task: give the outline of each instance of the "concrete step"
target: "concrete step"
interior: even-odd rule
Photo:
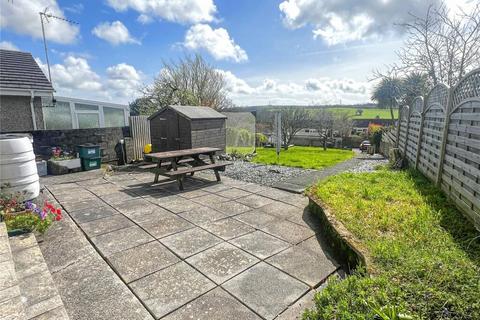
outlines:
[[[51,275],[38,244],[36,237],[32,232],[27,234],[15,236],[8,238],[14,265],[15,273],[18,283],[20,299],[23,306],[24,317],[17,319],[36,320],[68,320],[69,318]]]
[[[15,270],[15,266],[12,254],[6,227],[4,222],[0,222],[0,299],[0,319],[17,320],[23,320],[27,319],[21,297],[19,284]]]

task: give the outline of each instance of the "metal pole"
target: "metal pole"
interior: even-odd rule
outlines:
[[[39,13],[41,20],[42,31],[44,46],[45,53],[47,65],[48,70],[48,74],[50,83],[52,83],[50,67],[48,53],[47,45],[46,41],[44,25],[43,17],[44,13],[40,12]]]

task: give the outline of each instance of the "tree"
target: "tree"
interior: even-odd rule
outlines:
[[[377,85],[375,85],[371,99],[378,103],[379,107],[384,108],[389,108],[390,110],[392,120],[395,120],[393,109],[397,107],[400,100],[401,100],[403,92],[402,85],[402,80],[396,76],[386,75],[382,75],[380,80]]]
[[[295,107],[288,107],[281,110],[281,127],[282,141],[284,145],[284,149],[288,151],[288,146],[293,138],[301,129],[309,127],[311,124],[311,116],[309,112],[305,108]]]
[[[160,108],[168,105],[182,105],[205,106],[217,109],[224,109],[233,105],[226,93],[226,82],[223,74],[207,63],[199,54],[192,56],[186,56],[178,60],[178,62],[163,62],[163,68],[157,77],[156,77],[152,86],[145,88],[144,96],[150,99],[154,104]]]
[[[146,97],[141,97],[143,98],[138,98],[133,101],[134,102],[129,103],[130,110],[130,114],[131,116],[144,115],[149,116],[156,112],[158,109],[159,111],[158,105],[157,105],[150,100],[150,99]]]
[[[333,128],[334,121],[334,117],[333,114],[324,108],[322,108],[316,113],[312,122],[319,135],[322,140],[323,149],[326,150],[326,149],[328,134]]]
[[[470,12],[462,11],[458,14],[452,14],[443,3],[438,7],[430,6],[424,17],[412,15],[412,22],[402,24],[407,34],[406,45],[397,53],[402,64],[396,67],[405,73],[413,72],[419,72],[427,75],[432,84],[444,83],[451,86],[457,83],[467,72],[480,66],[480,3],[477,3]]]
[[[342,143],[343,145],[343,140],[351,134],[353,126],[353,121],[349,113],[347,112],[343,112],[336,114],[336,115],[333,122],[333,129],[339,132],[340,135],[342,139]]]
[[[426,74],[418,73],[420,72],[413,72],[409,73],[404,77],[401,80],[402,101],[404,105],[412,106],[413,100],[417,97],[426,95],[429,89],[428,78]]]

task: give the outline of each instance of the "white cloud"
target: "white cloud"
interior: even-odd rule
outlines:
[[[216,60],[232,60],[236,62],[239,62],[248,60],[248,54],[238,45],[234,41],[229,35],[226,29],[222,28],[212,29],[209,25],[203,24],[198,24],[191,27],[187,32],[185,36],[184,45],[187,48],[192,50],[203,49],[207,50]]]
[[[0,28],[5,28],[20,34],[25,34],[37,38],[41,38],[42,34],[40,22],[39,13],[44,11],[47,6],[49,14],[61,17],[65,17],[56,0],[16,0],[14,1],[3,1],[0,13]],[[76,39],[79,33],[79,27],[60,20],[50,18],[48,23],[45,24],[45,31],[47,39],[51,41],[64,44],[73,43]]]
[[[142,86],[142,74],[138,71],[132,66],[125,63],[121,63],[107,68],[106,73],[108,78],[106,84],[107,87],[111,90],[118,93],[117,95],[124,97],[134,97],[139,95],[139,91]]]
[[[105,100],[121,103],[126,103],[139,96],[139,90],[142,85],[143,74],[130,65],[122,63],[108,67],[103,77],[91,69],[88,61],[84,58],[72,56],[67,56],[62,63],[51,65],[52,81],[57,95],[74,97],[79,98]],[[38,58],[35,59],[46,75],[47,73],[47,66]]]
[[[154,19],[150,16],[145,14],[141,14],[137,17],[137,21],[141,23],[142,24],[148,24],[154,21]]]
[[[0,41],[0,49],[15,51],[19,51],[19,48],[15,45],[12,43],[8,41]]]
[[[410,14],[423,15],[431,3],[437,3],[441,0],[424,1],[412,0],[362,0],[348,1],[326,0],[322,1],[312,0],[286,0],[279,4],[279,8],[283,15],[284,24],[289,28],[295,29],[311,25],[314,36],[321,38],[329,45],[333,45],[358,40],[364,40],[373,37],[378,37],[387,34],[399,32],[394,23],[401,23],[411,19]]]
[[[173,22],[186,23],[210,22],[214,20],[214,16],[216,12],[216,7],[213,0],[107,0],[108,5],[118,11],[125,11],[131,8],[141,14],[158,17],[158,18]]]
[[[108,42],[113,45],[116,45],[130,43],[140,44],[140,42],[131,36],[129,31],[122,22],[118,21],[111,22],[113,23],[105,22],[101,23],[95,27],[92,31],[93,34],[102,39]]]
[[[288,104],[299,105],[322,104],[334,104],[343,103],[348,104],[369,102],[370,98],[371,83],[361,82],[350,79],[334,79],[326,77],[318,78],[311,78],[301,82],[284,82],[274,79],[266,78],[260,83],[256,85],[250,85],[244,80],[235,76],[232,72],[223,70],[216,70],[223,74],[227,84],[226,91],[232,99],[237,105],[261,105],[274,104],[283,105]]]

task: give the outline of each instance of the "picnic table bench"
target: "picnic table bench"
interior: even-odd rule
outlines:
[[[178,150],[154,153],[146,154],[145,156],[157,162],[155,170],[155,174],[154,183],[158,183],[159,176],[162,175],[172,178],[176,178],[180,190],[184,190],[183,181],[187,174],[194,175],[194,172],[206,170],[213,170],[217,181],[221,181],[219,171],[224,171],[226,166],[232,164],[232,162],[222,162],[216,163],[214,156],[216,152],[221,151],[219,148],[203,147],[204,148],[198,148]],[[202,159],[202,156],[207,156],[211,162],[209,163]]]

